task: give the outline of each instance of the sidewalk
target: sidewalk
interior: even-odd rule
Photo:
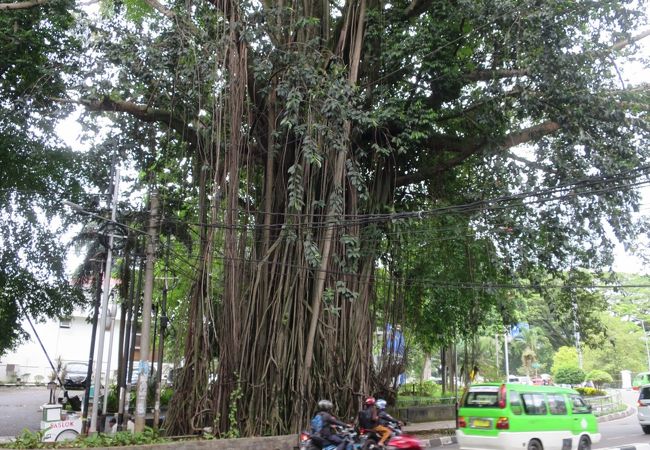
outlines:
[[[457,439],[455,435],[456,424],[455,420],[447,420],[445,421],[413,423],[403,426],[402,428],[403,432],[407,434],[411,434],[421,438],[423,447],[428,448],[450,445],[457,443]]]

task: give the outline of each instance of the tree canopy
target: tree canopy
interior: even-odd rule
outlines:
[[[611,229],[619,240],[631,240],[638,231],[631,219],[649,170],[646,86],[629,86],[619,75],[617,62],[633,53],[644,36],[642,7],[631,1],[454,0],[192,1],[127,0],[106,5],[93,16],[72,15],[72,5],[60,4],[61,21],[35,19],[60,3],[2,3],[0,18],[8,26],[30,16],[34,32],[14,37],[28,49],[32,39],[41,39],[40,53],[17,49],[0,72],[9,100],[2,107],[33,106],[24,117],[3,114],[4,126],[22,140],[38,137],[29,158],[53,154],[54,124],[75,106],[82,108],[85,131],[102,139],[84,158],[93,162],[73,171],[79,160],[66,151],[58,166],[37,165],[67,188],[47,188],[50,202],[72,197],[79,186],[102,186],[100,164],[113,154],[139,174],[132,189],[159,192],[163,206],[162,234],[170,235],[172,256],[187,282],[178,303],[177,323],[184,326],[184,367],[165,427],[174,434],[188,434],[210,424],[217,433],[267,434],[299,430],[318,398],[332,398],[343,417],[355,410],[363,395],[388,386],[395,372],[372,361],[373,339],[391,339],[384,325],[400,323],[415,330],[428,347],[470,336],[493,320],[513,324],[518,280],[530,280],[538,291],[546,289],[566,317],[582,278],[578,269],[600,271],[612,263]],[[53,77],[52,92],[37,82],[25,91],[24,60]],[[133,226],[143,226],[142,215],[124,205],[123,212]],[[600,301],[585,287],[575,301]],[[3,153],[3,161],[17,158],[26,146]],[[208,371],[218,371],[217,382],[205,388]],[[20,117],[41,122],[39,126],[22,126]],[[556,286],[568,272],[570,290]],[[5,34],[0,45],[8,48],[15,39]],[[4,238],[26,249],[17,235]],[[35,206],[27,203],[19,211],[27,215]],[[16,196],[20,188],[14,183],[7,188]]]

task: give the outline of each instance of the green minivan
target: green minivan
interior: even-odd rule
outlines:
[[[457,437],[460,448],[467,450],[507,449],[548,450],[590,450],[592,444],[600,441],[601,436],[598,430],[598,423],[589,406],[576,390],[552,386],[536,386],[517,384],[480,384],[469,387],[462,397],[458,412]]]
[[[633,380],[632,385],[633,389],[635,390],[639,390],[639,387],[643,385],[650,384],[650,372],[641,372],[636,375]]]

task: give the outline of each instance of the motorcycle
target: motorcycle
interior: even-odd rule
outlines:
[[[332,444],[322,445],[321,438],[317,436],[313,436],[307,431],[300,432],[300,441],[299,446],[300,450],[336,450],[337,446]],[[337,430],[337,434],[343,438],[345,442],[345,450],[358,450],[362,448],[362,444],[359,440],[359,436],[354,428],[350,428],[336,427]]]
[[[421,440],[411,435],[403,434],[399,425],[400,424],[392,424],[388,427],[392,429],[391,437],[385,442],[384,450],[394,450],[398,449],[403,450],[423,450],[424,446]],[[378,444],[380,437],[375,431],[360,429],[359,440],[362,450],[377,450],[381,448]]]

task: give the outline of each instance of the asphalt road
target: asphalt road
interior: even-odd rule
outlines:
[[[40,406],[48,402],[50,393],[45,386],[37,387],[14,387],[0,386],[0,436],[17,436],[26,428],[32,431],[36,431],[40,429],[40,423],[41,415]]]
[[[645,443],[650,443],[650,435],[645,435],[638,423],[636,412],[628,417],[600,424],[600,431],[602,435],[601,441],[592,448],[597,449],[602,449],[620,446],[624,444]]]

